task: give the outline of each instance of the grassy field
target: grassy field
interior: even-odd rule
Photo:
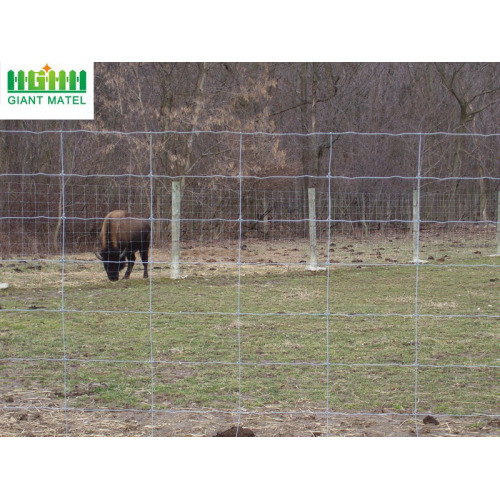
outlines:
[[[410,239],[333,242],[329,252],[324,245],[319,247],[319,259],[334,261],[330,271],[306,272],[307,242],[245,242],[238,267],[238,247],[216,248],[186,247],[183,252],[182,280],[169,280],[168,253],[156,250],[150,281],[142,279],[142,267],[138,262],[130,280],[111,283],[91,254],[70,255],[64,265],[51,258],[21,257],[1,262],[1,281],[11,285],[0,293],[0,422],[3,435],[150,435],[153,426],[155,435],[211,435],[239,421],[261,435],[349,435],[500,435],[500,393],[498,371],[500,363],[500,257],[486,257],[494,250],[492,238],[477,238],[454,241],[425,239],[422,244],[422,257],[429,263],[417,267],[411,264]],[[421,418],[429,413],[441,421],[438,426],[424,425]]]

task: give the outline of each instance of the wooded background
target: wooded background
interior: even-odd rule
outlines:
[[[484,137],[470,134],[499,134],[500,63],[155,63],[95,63],[95,121],[0,121],[0,215],[3,234],[10,234],[1,247],[13,248],[18,233],[24,242],[27,234],[39,233],[48,246],[62,212],[61,154],[64,154],[65,215],[73,218],[73,236],[70,243],[88,248],[103,216],[112,208],[125,208],[148,217],[152,206],[159,240],[169,231],[171,176],[183,176],[183,219],[236,219],[238,212],[240,154],[244,179],[243,200],[245,218],[259,220],[269,209],[272,219],[291,220],[306,218],[306,188],[313,186],[318,189],[318,213],[322,216],[329,168],[333,176],[361,177],[357,180],[336,178],[331,186],[335,220],[386,220],[410,218],[411,193],[415,186],[419,149],[419,136],[358,135],[341,132],[375,133],[457,133],[461,135],[424,135],[422,146],[422,176],[440,178],[423,180],[421,189],[429,201],[428,220],[453,221],[496,221],[496,194],[499,189],[499,136]],[[184,223],[184,234],[200,237],[200,228],[191,221]],[[282,230],[284,235],[298,236],[305,226],[294,225]],[[241,151],[238,133],[215,133],[225,131],[250,133],[263,132],[276,135],[244,135]],[[32,132],[67,130],[62,147],[60,134],[33,134]],[[175,133],[123,135],[122,133],[174,131]],[[152,193],[149,178],[151,164],[155,178]],[[273,179],[260,179],[264,176],[281,176]]]

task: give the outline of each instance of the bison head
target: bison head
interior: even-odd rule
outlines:
[[[115,249],[105,248],[100,253],[96,253],[96,257],[103,262],[105,270],[110,281],[117,281],[119,278],[119,272],[125,267],[126,261],[125,259],[126,249],[121,252],[119,249]]]

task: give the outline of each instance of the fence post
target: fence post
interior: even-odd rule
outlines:
[[[498,191],[497,196],[497,225],[496,223],[497,229],[497,245],[496,252],[495,256],[500,256],[500,191]]]
[[[418,222],[419,216],[419,203],[418,190],[413,190],[413,204],[412,217],[413,225],[412,223],[413,245],[413,262],[417,262],[418,256],[419,232],[419,226]]]
[[[180,276],[179,268],[180,254],[180,212],[181,198],[180,193],[181,181],[172,181],[172,236],[171,259],[171,273],[170,275],[171,279],[178,279]]]
[[[413,258],[412,263],[426,264],[428,261],[419,258],[419,250],[420,224],[420,205],[419,190],[413,190],[413,208],[412,221],[413,243]]]
[[[268,237],[269,227],[269,216],[265,215],[263,221],[263,236],[266,241]],[[268,209],[268,200],[266,196],[266,191],[264,191],[263,196],[263,204],[262,211],[263,209],[263,214],[266,214]]]
[[[316,192],[315,188],[308,188],[308,197],[309,219],[309,228],[310,250],[310,260],[308,265],[305,269],[314,271],[318,270],[317,259],[317,249],[316,226]]]

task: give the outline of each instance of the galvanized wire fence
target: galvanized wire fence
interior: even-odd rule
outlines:
[[[1,218],[3,237],[0,247],[3,253],[34,254],[47,254],[60,247],[60,237],[55,246],[53,240],[59,220],[59,202],[52,186],[31,175],[29,185],[23,184],[18,175],[3,176],[1,184],[5,196]],[[133,213],[143,213],[149,202],[149,195],[144,187],[130,186],[119,184],[112,190],[107,186],[72,183],[66,190],[66,196],[72,203],[66,207],[67,224],[65,236],[66,249],[73,252],[94,251],[103,215],[118,207]],[[405,192],[373,193],[360,193],[332,192],[332,224],[340,236],[355,237],[382,234],[388,230],[404,233],[410,231],[413,218],[412,189]],[[253,189],[242,192],[243,230],[244,237],[275,241],[308,238],[308,195],[302,191],[262,190]],[[239,192],[200,187],[183,189],[182,200],[182,240],[205,244],[219,244],[225,241],[238,241],[238,233],[228,221],[237,220]],[[420,201],[421,219],[433,223],[441,222],[440,232],[449,236],[471,223],[478,225],[482,222],[480,206],[483,201],[488,208],[487,220],[495,222],[496,218],[497,193],[492,190],[483,195],[479,193],[462,193],[432,192],[423,194]],[[166,244],[170,241],[171,189],[160,192],[155,201],[163,222],[157,227],[156,238]],[[318,220],[328,220],[329,199],[326,191],[318,191],[316,198],[316,211]],[[326,226],[319,228],[321,237],[326,239]]]
[[[6,354],[0,362],[7,376],[0,411],[8,415],[36,409],[65,415],[64,435],[88,432],[75,429],[71,414],[132,413],[150,416],[150,422],[137,433],[157,435],[164,418],[222,415],[233,417],[238,430],[249,417],[280,418],[311,416],[323,419],[322,435],[336,435],[332,419],[372,418],[391,415],[412,420],[416,436],[422,427],[421,388],[422,371],[434,380],[466,371],[481,371],[488,380],[498,376],[498,356],[474,363],[474,351],[467,362],[422,361],[420,327],[423,321],[482,321],[498,344],[499,328],[491,327],[500,317],[497,299],[492,299],[489,310],[423,308],[421,286],[444,269],[498,273],[499,260],[426,262],[421,243],[435,237],[458,244],[481,235],[492,255],[496,253],[499,190],[498,135],[466,135],[475,152],[468,175],[453,168],[455,134],[316,134],[326,152],[310,170],[304,170],[304,158],[310,158],[309,134],[255,134],[234,132],[160,133],[132,133],[76,131],[44,132],[0,131],[4,147],[0,162],[0,221],[3,282],[13,281],[0,312]],[[88,252],[99,251],[98,235],[106,213],[119,208],[149,220],[151,227],[150,270],[146,302],[138,304],[79,303],[74,292],[78,277],[69,271],[89,264]],[[281,312],[271,302],[255,305],[260,287],[272,287],[272,279],[250,281],[246,273],[276,265],[289,269],[304,269],[309,260],[283,252],[271,260],[244,253],[252,242],[261,241],[274,245],[307,242],[313,220],[320,250],[318,274],[312,274],[313,289],[324,290],[324,304]],[[161,270],[171,266],[172,210],[172,182],[181,182],[180,232],[183,279],[202,265],[233,278],[234,302],[217,306],[201,303],[194,285],[190,301],[176,308],[160,300],[165,277]],[[346,369],[349,376],[361,369],[373,370],[394,368],[412,372],[411,408],[382,410],[378,407],[350,410],[337,402],[336,370]],[[103,357],[73,350],[74,316],[97,317],[110,314],[116,316],[115,328],[123,329],[132,316],[145,317],[149,348],[147,357]],[[357,269],[362,266],[390,271],[415,270],[405,289],[413,304],[410,308],[367,307],[350,310],[342,307],[335,269]],[[354,343],[341,357],[337,346],[343,343],[336,319],[374,321],[390,318],[413,323],[410,339],[411,359],[375,361],[357,357]],[[252,370],[260,388],[273,368],[304,370],[304,380],[324,368],[319,389],[325,394],[321,407],[303,408],[304,392],[297,390],[296,405],[280,404],[279,396],[270,407],[248,409],[244,403],[252,390],[245,379]],[[150,375],[129,376],[149,380],[141,386],[148,402],[135,408],[120,400],[109,407],[88,401],[83,405],[76,402],[74,365],[86,365],[86,382],[98,390],[108,387],[91,367],[146,367]],[[317,325],[300,333],[303,337],[314,336],[313,349],[319,355],[297,359],[260,349],[258,358],[249,355],[244,321],[270,321],[269,336],[280,330],[283,317],[322,321],[323,336],[317,336]],[[189,331],[201,328],[198,317],[231,319],[233,355],[212,358],[210,352],[189,359],[171,359],[165,353],[181,353],[186,346],[168,340],[171,326],[157,326],[162,315]],[[210,407],[209,394],[199,394],[195,404],[176,404],[168,399],[160,373],[166,368],[183,369],[196,381],[196,369],[229,369],[227,394],[237,396],[230,403]],[[42,264],[56,266],[58,276],[59,305],[39,307],[16,302],[15,270],[23,263],[36,270]],[[29,315],[34,331],[43,317],[60,316],[59,348],[13,350],[11,318],[18,314]],[[32,364],[63,366],[57,401],[24,397],[23,393],[33,396],[33,385],[14,384],[15,372]],[[478,391],[489,391],[483,403],[480,395],[470,411],[433,411],[437,417],[499,419],[498,385],[488,383]],[[381,258],[381,246],[371,257],[355,258],[351,242],[365,240],[392,241],[399,234],[395,247],[408,246],[405,258]],[[35,150],[33,164],[7,159],[8,148],[25,146],[27,141]],[[188,138],[193,137],[192,164],[183,160],[182,148]],[[350,260],[338,260],[334,245],[343,241]],[[315,188],[315,216],[311,218],[307,191]],[[189,252],[193,247],[228,250],[216,258],[207,251]],[[109,286],[101,268],[92,270],[102,281],[100,291]],[[39,293],[44,294],[44,272],[32,277],[40,284]],[[440,297],[425,297],[428,302],[441,303]],[[45,392],[41,376],[35,387]],[[395,334],[389,326],[382,338]]]

